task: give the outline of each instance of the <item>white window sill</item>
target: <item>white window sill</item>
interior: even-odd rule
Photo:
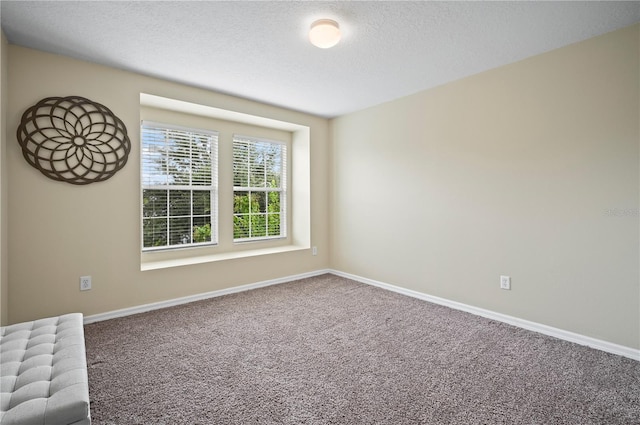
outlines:
[[[172,259],[156,261],[146,261],[141,263],[141,271],[155,270],[160,269],[205,263],[235,259],[252,257],[266,255],[289,252],[304,250],[311,248],[298,245],[287,245],[285,246],[276,247],[239,251],[213,254],[196,256],[186,258]]]

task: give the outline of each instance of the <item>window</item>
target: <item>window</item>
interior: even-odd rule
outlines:
[[[217,151],[218,133],[213,131],[191,129],[149,122],[143,122],[141,127],[142,231],[143,250],[152,250],[162,248],[170,248],[217,243]]]
[[[234,242],[240,242],[274,238],[286,238],[286,180],[286,147],[285,143],[234,135],[233,140],[233,186],[234,195],[233,236]]]
[[[192,103],[144,93],[140,93],[141,136],[140,141],[140,211],[140,270],[151,270],[285,253],[311,249],[311,128],[307,125],[217,108],[210,105]],[[211,174],[211,181],[197,177]],[[198,173],[208,168],[208,173]]]

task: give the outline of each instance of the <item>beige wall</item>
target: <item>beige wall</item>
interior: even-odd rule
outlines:
[[[332,125],[332,225],[331,266],[338,270],[635,348],[640,348],[639,217],[639,29],[638,25],[333,120]],[[512,276],[512,291],[499,290],[499,275]]]
[[[6,131],[0,165],[1,217],[11,217],[9,229],[0,228],[2,243],[2,280],[2,323],[15,322],[77,310],[88,315],[331,267],[335,269],[640,349],[639,148],[639,27],[629,28],[330,121],[224,95],[13,46],[2,45],[2,106],[0,122]],[[139,151],[137,146],[140,92],[311,126],[312,244],[319,247],[318,257],[302,251],[141,272],[139,245]],[[46,96],[81,95],[109,106],[126,124],[134,144],[128,165],[107,182],[76,187],[48,179],[24,162],[14,133],[24,110]],[[78,276],[92,274],[94,290],[79,292]],[[513,290],[504,292],[498,288],[499,274],[511,275]]]
[[[184,86],[11,45],[9,49],[10,99],[7,117],[9,177],[9,213],[11,217],[9,232],[9,323],[75,311],[88,315],[328,268],[328,137],[329,125],[327,120],[212,92]],[[298,124],[311,127],[311,242],[319,248],[317,257],[306,250],[140,272],[139,112],[141,92]],[[130,134],[133,147],[127,166],[109,180],[84,186],[76,186],[47,179],[24,160],[15,136],[22,112],[46,96],[82,96],[104,104],[123,120]],[[92,275],[94,289],[84,292],[78,291],[80,275]]]
[[[7,235],[7,202],[8,192],[7,187],[8,177],[7,179],[8,170],[6,166],[6,119],[8,100],[8,45],[4,33],[0,30],[0,325],[8,324],[8,269],[7,264],[8,260]]]

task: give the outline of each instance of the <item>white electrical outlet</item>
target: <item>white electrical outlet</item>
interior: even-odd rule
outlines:
[[[90,290],[92,289],[92,285],[91,276],[81,276],[80,279],[80,289],[81,291]]]
[[[509,276],[500,276],[500,287],[501,289],[510,290],[511,281]]]
[[[316,246],[313,246],[312,249],[312,255],[315,256],[317,255],[318,251]]]

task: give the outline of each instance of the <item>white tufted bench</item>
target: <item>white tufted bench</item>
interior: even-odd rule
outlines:
[[[51,318],[16,324],[0,328],[0,425],[89,425],[91,421],[90,416],[88,383],[82,314],[74,313]]]

